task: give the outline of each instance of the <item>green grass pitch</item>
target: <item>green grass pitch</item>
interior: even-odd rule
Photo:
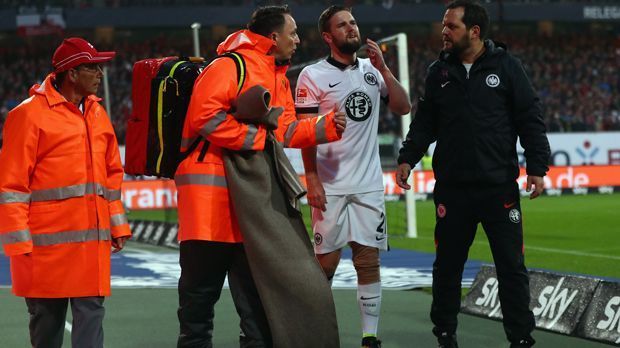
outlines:
[[[620,278],[620,244],[618,240],[620,228],[620,194],[604,195],[591,195],[543,196],[534,200],[522,199],[525,243],[526,263],[530,268],[539,268],[563,272],[576,273],[607,277]],[[428,252],[434,252],[433,234],[435,217],[433,204],[431,200],[416,202],[418,238],[406,238],[405,202],[399,201],[386,203],[391,247]],[[480,226],[470,251],[469,258],[492,263],[492,258],[485,234]],[[129,219],[144,219],[177,221],[176,210],[132,211],[129,215]],[[304,205],[302,214],[309,227],[309,209]]]

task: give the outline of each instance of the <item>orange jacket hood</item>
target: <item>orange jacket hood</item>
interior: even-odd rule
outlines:
[[[276,46],[274,41],[264,36],[252,32],[248,30],[240,30],[229,35],[223,42],[218,45],[217,52],[218,55],[231,51],[234,51],[242,49],[250,49],[266,55]]]

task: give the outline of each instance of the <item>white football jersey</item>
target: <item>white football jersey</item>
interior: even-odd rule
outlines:
[[[379,71],[373,67],[369,59],[358,59],[355,64],[347,66],[330,57],[317,63],[305,67],[298,77],[295,95],[295,104],[297,113],[313,113],[324,114],[330,112],[336,106],[339,111],[344,111],[347,116],[347,124],[341,140],[317,146],[317,169],[319,177],[327,194],[338,194],[359,193],[383,190],[383,184],[377,135],[380,102],[382,97],[387,98],[387,87]]]

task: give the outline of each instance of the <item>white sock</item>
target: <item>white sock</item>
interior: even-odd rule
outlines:
[[[357,298],[361,316],[362,331],[363,337],[370,336],[377,336],[379,318],[381,303],[381,282],[376,283],[362,285],[358,284]]]

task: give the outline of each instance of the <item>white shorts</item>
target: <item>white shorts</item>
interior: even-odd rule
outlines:
[[[376,191],[366,193],[339,195],[326,195],[327,204],[325,213],[318,209],[312,208],[312,227],[314,235],[314,241],[315,253],[320,254],[328,253],[342,248],[352,241],[382,250],[387,250],[387,225],[385,212],[384,191]]]

